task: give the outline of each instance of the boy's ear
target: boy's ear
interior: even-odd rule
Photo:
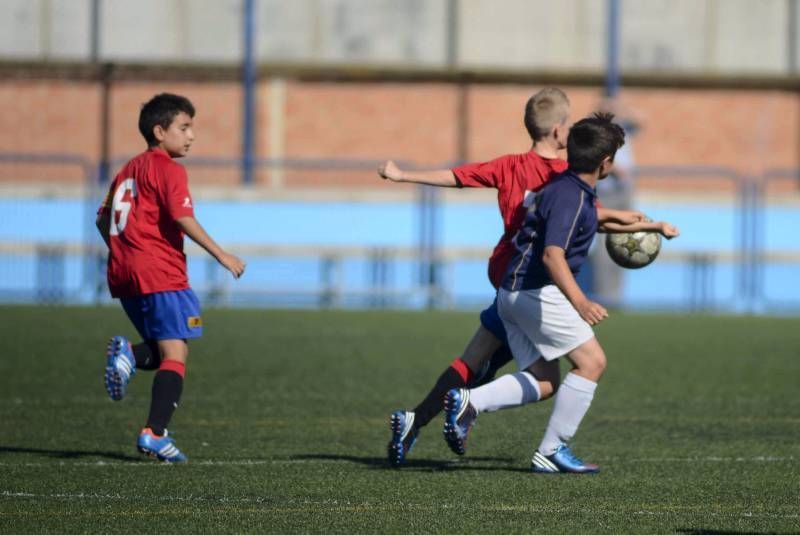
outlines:
[[[160,125],[155,125],[153,128],[153,133],[156,139],[160,142],[164,140],[165,138],[165,129]]]

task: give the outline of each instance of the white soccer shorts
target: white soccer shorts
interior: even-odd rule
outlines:
[[[560,290],[554,285],[547,285],[540,289],[516,291],[511,292],[501,288],[498,293],[498,311],[507,332],[509,346],[520,370],[528,369],[540,356],[550,361],[565,355],[595,337],[592,328],[578,313]]]

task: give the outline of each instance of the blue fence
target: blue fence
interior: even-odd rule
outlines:
[[[486,276],[486,259],[502,229],[494,202],[454,202],[436,189],[423,187],[410,198],[373,201],[331,200],[323,195],[295,201],[284,193],[272,199],[246,193],[210,199],[194,194],[198,218],[219,242],[248,259],[247,277],[235,282],[199,249],[188,247],[191,282],[206,303],[219,305],[333,307],[479,307],[493,297]],[[665,243],[660,259],[644,270],[624,272],[620,304],[629,308],[763,312],[800,311],[800,291],[794,281],[800,261],[800,244],[792,231],[798,221],[797,170],[773,170],[760,177],[745,177],[725,168],[639,167],[638,176],[676,185],[681,181],[692,181],[695,195],[685,199],[644,195],[636,207],[657,218],[672,221],[682,228],[681,238]],[[67,195],[5,187],[0,203],[0,302],[92,303],[109,301],[104,279],[104,250],[94,227],[94,214],[104,190],[96,184],[96,165],[68,155],[44,156],[0,154],[0,164],[78,166],[85,177],[84,186]],[[256,160],[257,168],[337,171],[342,174],[375,170],[379,162],[333,160]],[[187,169],[236,167],[238,160],[206,160],[186,159]],[[772,201],[771,187],[790,183],[796,188]],[[725,183],[724,193],[701,186]]]

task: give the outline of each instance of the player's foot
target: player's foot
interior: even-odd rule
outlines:
[[[594,464],[586,463],[574,455],[567,445],[562,444],[552,455],[545,456],[537,450],[534,455],[531,462],[531,471],[537,473],[575,473],[582,474],[599,472],[599,466]]]
[[[137,448],[141,453],[165,462],[172,463],[180,463],[188,461],[187,457],[174,445],[173,439],[168,436],[168,432],[165,429],[164,436],[156,436],[150,428],[144,428],[139,435],[137,442]]]
[[[444,401],[445,421],[443,432],[445,439],[452,451],[459,455],[463,455],[466,450],[466,445],[469,433],[477,417],[477,412],[469,401],[469,390],[462,388],[452,389],[446,394]]]
[[[416,442],[418,434],[418,430],[414,425],[415,413],[410,411],[397,410],[391,415],[390,422],[392,437],[388,445],[388,460],[391,465],[397,467],[401,465],[405,462],[406,457]]]
[[[104,379],[106,389],[111,399],[115,401],[119,401],[126,395],[127,387],[132,376],[136,374],[136,366],[131,343],[124,336],[114,336],[109,341],[107,348],[107,362],[105,370]]]

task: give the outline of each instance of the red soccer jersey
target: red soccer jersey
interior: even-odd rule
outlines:
[[[188,187],[188,179],[185,169],[161,149],[150,149],[129,161],[114,178],[107,196],[97,213],[111,211],[110,236],[110,249],[108,263],[108,283],[112,297],[128,297],[166,291],[182,290],[189,287],[183,243],[183,233],[176,222],[179,217],[194,216],[192,200]]]
[[[532,151],[522,154],[506,155],[484,163],[470,163],[452,169],[460,187],[477,187],[496,188],[499,207],[504,225],[504,232],[494,249],[489,261],[488,272],[489,278],[495,289],[500,286],[508,264],[514,253],[513,237],[523,223],[528,205],[533,199],[532,192],[537,191],[553,178],[568,168],[567,162],[559,158],[551,159],[542,157]]]

